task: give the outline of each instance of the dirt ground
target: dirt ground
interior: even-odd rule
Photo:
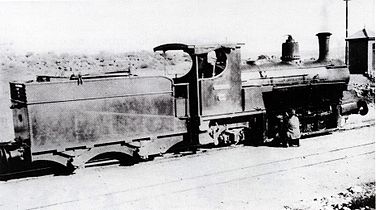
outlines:
[[[359,209],[363,210],[368,209],[375,209],[375,182],[370,182],[364,183],[354,186],[349,187],[345,190],[329,197],[323,197],[318,199],[318,198],[313,199],[313,204],[309,207],[293,207],[285,206],[286,209],[296,210],[301,209],[316,209],[312,207],[317,207],[321,209],[347,210],[354,209]]]
[[[301,140],[301,147],[280,148],[263,146],[259,147],[241,146],[204,150],[195,155],[189,155],[177,158],[165,158],[124,167],[112,166],[79,169],[75,174],[67,176],[48,176],[36,177],[0,182],[0,209],[160,209],[291,209],[336,209],[335,205],[341,205],[341,209],[345,209],[343,203],[350,203],[356,194],[368,189],[368,194],[374,195],[373,186],[369,188],[357,187],[375,181],[375,127],[371,126],[357,129],[334,133],[330,135],[315,137]]]

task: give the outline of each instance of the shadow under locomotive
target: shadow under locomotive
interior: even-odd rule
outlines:
[[[259,145],[266,139],[274,138],[278,121],[277,116],[292,108],[296,110],[301,122],[300,126],[303,133],[313,133],[337,127],[339,117],[344,114],[355,113],[367,114],[367,104],[360,100],[342,101],[343,92],[347,90],[349,79],[349,70],[341,61],[328,59],[330,33],[318,33],[320,54],[318,60],[305,62],[299,60],[299,45],[290,37],[282,44],[282,59],[262,63],[252,62],[242,66],[240,52],[241,44],[186,45],[182,44],[167,44],[156,47],[154,51],[180,50],[190,55],[193,67],[183,76],[173,79],[163,76],[136,76],[127,72],[113,74],[77,76],[66,78],[46,76],[39,76],[35,82],[10,82],[15,139],[0,145],[0,172],[4,174],[30,169],[38,162],[54,162],[73,170],[100,159],[108,159],[109,154],[129,164],[171,151],[192,150],[200,146],[213,144],[217,146],[242,143],[249,145]]]

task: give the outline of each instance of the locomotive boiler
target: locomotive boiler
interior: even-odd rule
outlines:
[[[169,78],[162,75],[150,76],[137,76],[127,73],[82,76],[78,75],[67,78],[61,78],[49,76],[39,76],[36,81],[26,82],[10,82],[15,139],[0,145],[0,173],[6,173],[16,170],[25,170],[38,161],[51,161],[75,169],[101,154],[116,154],[122,157],[135,157],[144,159],[171,151],[185,149],[193,149],[205,144],[224,145],[241,143],[252,144],[259,144],[268,138],[273,138],[278,117],[291,108],[295,109],[301,120],[301,129],[305,134],[337,127],[339,116],[345,113],[357,113],[366,114],[367,105],[360,101],[351,101],[343,105],[341,99],[349,81],[349,70],[341,61],[328,59],[330,33],[318,33],[320,54],[318,60],[300,61],[299,56],[299,46],[290,35],[283,45],[281,60],[272,59],[261,62],[257,61],[242,63],[240,51],[242,44],[189,45],[176,43],[160,45],[153,51],[165,51],[176,50],[183,51],[191,57],[192,63],[190,70],[181,77]]]

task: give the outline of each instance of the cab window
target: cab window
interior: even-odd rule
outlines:
[[[224,49],[218,49],[216,50],[208,52],[210,53],[202,54],[198,55],[198,61],[199,77],[202,78],[212,78],[222,73],[226,66],[227,62],[227,58],[226,53]]]

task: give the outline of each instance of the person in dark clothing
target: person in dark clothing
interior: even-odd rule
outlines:
[[[288,114],[286,111],[282,117],[281,115],[280,122],[279,135],[280,141],[283,147],[288,147],[288,141],[286,133],[287,133],[287,122],[289,118]]]

